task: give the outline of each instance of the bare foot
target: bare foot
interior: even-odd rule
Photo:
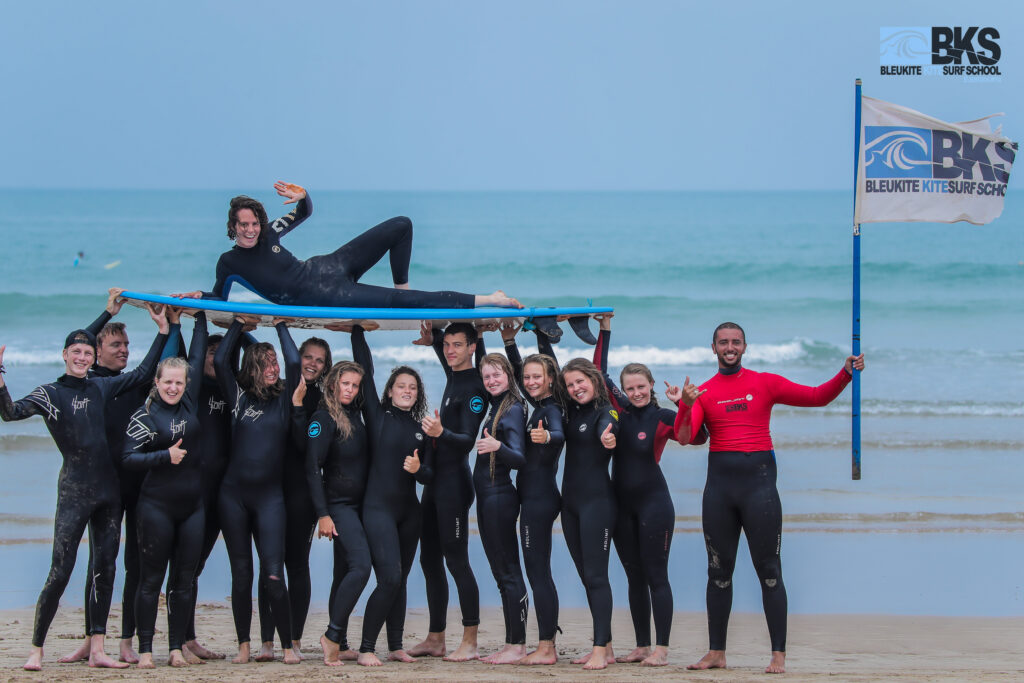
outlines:
[[[216,653],[203,646],[196,640],[191,640],[186,642],[183,649],[186,649],[199,658],[206,660],[215,660],[224,659],[225,655],[220,653]]]
[[[620,663],[631,663],[640,662],[651,655],[651,650],[649,646],[637,647],[627,655],[616,658],[616,661]]]
[[[43,652],[43,648],[33,646],[31,649],[30,654],[23,667],[24,670],[31,671],[41,671],[42,667]],[[80,660],[71,660],[75,662]]]
[[[772,651],[772,655],[771,660],[768,666],[765,670],[765,673],[785,673],[785,652],[779,651]]]
[[[402,663],[415,663],[416,659],[411,656],[404,650],[398,650],[390,651],[387,659],[390,661],[394,661]]]
[[[267,641],[262,643],[260,651],[253,659],[257,662],[269,662],[274,661],[274,643],[271,641]]]
[[[358,652],[350,648],[339,652],[338,659],[342,661],[354,661],[358,659]]]
[[[509,644],[500,651],[489,657],[488,662],[492,664],[512,664],[522,660],[526,653],[525,645],[521,644]]]
[[[186,648],[184,647],[180,650],[183,660],[189,665],[200,665],[205,664],[205,661]],[[172,651],[169,655],[173,655]]]
[[[551,665],[556,663],[558,659],[557,652],[552,641],[540,641],[537,649],[526,656],[517,662],[518,664],[529,665]]]
[[[90,649],[90,639],[87,635],[82,643],[75,651],[70,654],[58,659],[58,663],[71,663],[88,660]]]
[[[302,659],[297,653],[294,647],[284,649],[284,657],[283,661],[285,664],[292,665],[301,663]],[[338,662],[340,664],[342,663]]]
[[[235,664],[240,664],[249,663],[250,659],[250,642],[239,643],[238,653],[231,661]]]
[[[323,660],[325,665],[330,666],[339,666],[343,663],[338,659],[339,651],[339,645],[330,640],[325,635],[320,637],[320,641],[323,651]]]
[[[366,653],[359,653],[357,661],[359,665],[371,667],[377,667],[382,666],[382,662],[378,658],[375,653],[370,652]]]
[[[482,306],[508,307],[523,308],[522,304],[514,298],[508,296],[501,290],[497,290],[489,295],[481,295],[476,297],[476,306]]]
[[[130,667],[129,663],[125,662],[116,661],[104,652],[100,651],[92,650],[89,659],[89,666],[95,668],[105,668],[122,669]]]
[[[139,660],[137,666],[138,669],[156,669],[155,664],[153,660],[153,657],[151,652],[147,653],[143,653],[139,656]]]
[[[444,661],[455,662],[464,662],[479,659],[479,654],[476,643],[463,641],[457,649],[448,656],[443,657]]]
[[[664,646],[656,646],[653,652],[641,662],[641,666],[664,666],[668,664],[668,649]]]
[[[140,661],[139,655],[133,650],[131,638],[120,639],[119,658],[120,662],[125,662],[129,664],[134,664]]]
[[[173,650],[169,652],[168,665],[172,667],[187,667],[190,663],[185,656],[183,650]],[[196,660],[199,664],[204,663],[196,656]]]
[[[601,647],[595,646],[592,652],[583,664],[583,669],[588,670],[597,670],[604,669],[609,665],[609,661],[606,647]],[[614,662],[614,658],[610,661]]]
[[[402,289],[406,290],[410,289],[410,285],[407,281],[407,283],[399,284],[395,283],[394,286],[395,289]]]
[[[686,666],[690,670],[703,670],[721,668],[727,668],[726,663],[725,650],[709,650],[709,652],[696,663]]]
[[[445,636],[445,632],[430,632],[423,641],[408,650],[408,654],[413,657],[425,656],[438,657],[444,657],[446,653]]]

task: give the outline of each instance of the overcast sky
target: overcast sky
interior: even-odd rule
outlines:
[[[864,78],[865,92],[953,122],[1004,111],[1003,132],[1016,141],[1024,137],[1024,3],[1002,2],[973,5],[960,1],[750,2],[514,0],[258,2],[246,1],[151,3],[132,1],[85,3],[75,1],[6,3],[0,33],[3,102],[0,188],[261,188],[284,177],[322,190],[624,190],[843,189],[852,186],[854,78]],[[879,76],[881,26],[994,26],[999,32],[1001,82],[967,83],[950,76]]]

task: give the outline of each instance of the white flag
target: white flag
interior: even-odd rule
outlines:
[[[978,225],[988,223],[1000,216],[1017,145],[1001,135],[1001,130],[992,131],[987,118],[961,123],[947,123],[902,106],[862,96],[862,114],[855,212],[855,223],[906,221],[948,222],[965,221]]]

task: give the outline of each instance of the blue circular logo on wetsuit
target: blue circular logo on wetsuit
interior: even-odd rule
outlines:
[[[484,400],[478,396],[474,396],[470,401],[470,409],[475,413],[479,413],[483,411],[484,407]]]
[[[311,438],[317,438],[320,434],[322,429],[320,424],[317,420],[310,423],[308,430],[308,436]]]

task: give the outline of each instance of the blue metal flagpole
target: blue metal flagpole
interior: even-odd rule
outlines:
[[[861,342],[860,331],[860,226],[856,221],[853,226],[853,282],[852,305],[852,355],[860,355]],[[852,405],[851,409],[852,447],[852,480],[861,480],[861,434],[860,411],[861,395],[860,372],[854,368],[852,378]],[[860,79],[855,80],[855,140],[854,173],[855,203],[856,199],[860,155],[861,133],[861,91],[862,83]]]

